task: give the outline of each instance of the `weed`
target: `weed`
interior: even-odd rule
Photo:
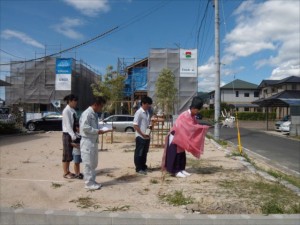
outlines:
[[[129,205],[126,205],[122,206],[118,207],[120,206],[110,207],[108,207],[104,210],[103,211],[117,212],[118,211],[126,211],[130,209],[130,206]]]
[[[134,152],[136,150],[132,149],[124,149],[126,150],[122,150],[127,153],[130,152]]]
[[[150,191],[150,190],[151,189],[147,188],[142,189],[147,192]]]
[[[127,174],[129,173],[126,174],[121,176],[117,178],[116,179],[116,180],[121,181],[128,181],[132,180],[137,179],[137,175],[135,174]]]
[[[216,141],[219,145],[223,146],[227,146],[228,144],[228,142],[224,140],[218,140]]]
[[[159,195],[160,199],[165,201],[169,204],[176,206],[185,205],[193,203],[194,201],[192,197],[188,196],[187,197],[183,195],[183,191],[182,190],[180,191],[175,191],[174,193],[170,194]]]
[[[62,187],[64,185],[61,184],[52,182],[52,183],[51,187],[55,189],[58,188]]]
[[[24,208],[24,203],[22,201],[18,201],[12,205],[11,208],[16,209],[20,208]]]
[[[277,201],[278,200],[272,199],[268,201],[263,203],[261,206],[261,210],[263,214],[282,214],[286,211],[285,210],[282,204]]]
[[[297,187],[300,188],[300,179],[294,176],[285,174],[281,172],[272,170],[267,170],[269,171],[264,171],[266,172],[272,176],[276,178],[285,180]]]
[[[262,213],[268,214],[273,213],[295,213],[300,212],[300,207],[298,203],[300,199],[297,195],[279,183],[275,183],[263,181],[238,180],[235,181],[229,180],[224,180],[219,182],[219,186],[229,190],[229,194],[233,195],[237,195],[241,198],[244,198],[245,200],[250,199],[256,202],[263,202],[260,204]]]
[[[93,198],[87,197],[80,197],[76,200],[72,200],[69,202],[76,203],[77,203],[77,207],[80,208],[89,208],[91,207],[96,208],[100,208],[100,205],[95,204],[93,200],[91,199]]]
[[[159,183],[158,180],[154,179],[151,179],[150,182],[152,184],[158,184]]]

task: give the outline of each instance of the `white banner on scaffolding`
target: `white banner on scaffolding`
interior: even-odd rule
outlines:
[[[197,49],[180,49],[180,77],[197,77]]]
[[[71,90],[71,85],[72,67],[72,59],[68,58],[57,58],[56,61],[56,73],[55,90]]]

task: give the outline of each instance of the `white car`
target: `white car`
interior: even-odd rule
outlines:
[[[280,125],[279,130],[282,132],[290,132],[290,129],[291,121],[288,121],[284,122]]]
[[[128,115],[112,115],[99,122],[100,127],[106,126],[111,127],[116,131],[121,132],[134,132],[134,128],[133,123],[134,116]]]

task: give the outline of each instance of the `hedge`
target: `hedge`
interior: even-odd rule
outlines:
[[[238,119],[241,120],[246,120],[257,121],[259,120],[264,121],[267,119],[266,114],[267,113],[257,112],[238,112]],[[214,110],[212,109],[204,109],[206,110],[201,110],[200,113],[204,118],[208,118],[213,119],[214,117]],[[269,113],[268,116],[268,120],[275,120],[276,118],[276,113]],[[235,116],[234,114],[233,116]]]
[[[16,129],[15,123],[6,123],[0,122],[0,132],[1,136],[3,134],[10,134],[19,133],[20,131],[17,127]]]

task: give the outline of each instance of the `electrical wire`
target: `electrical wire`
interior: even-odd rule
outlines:
[[[6,63],[1,63],[0,66],[6,65],[17,64],[35,61],[43,59],[48,57],[52,57],[69,51],[83,46],[91,43],[106,36],[118,31],[122,30],[135,23],[140,21],[146,17],[152,14],[169,3],[171,1],[161,1],[160,3],[147,10],[146,12],[143,12],[133,17],[127,21],[123,23],[118,26],[116,26],[111,29],[92,38],[86,41],[76,45],[60,51],[52,54],[41,57],[28,60]]]
[[[6,54],[16,58],[25,59],[25,58],[14,55],[2,49],[0,49],[0,51],[4,52]]]
[[[199,46],[199,41],[200,33],[203,23],[203,22],[206,17],[208,9],[209,1],[210,0],[207,0],[207,4],[206,5],[204,14],[202,18],[197,32],[196,46],[197,50]]]

